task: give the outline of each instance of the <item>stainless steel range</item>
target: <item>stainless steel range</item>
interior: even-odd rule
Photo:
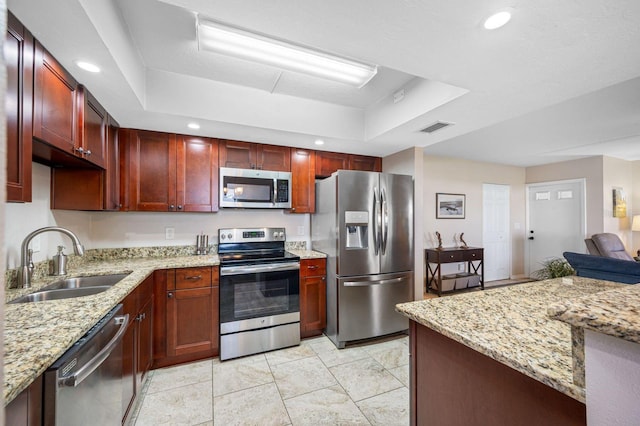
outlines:
[[[218,252],[220,260],[220,359],[224,360],[296,345],[300,344],[299,257],[285,251],[284,245],[286,237],[284,228],[234,228],[219,230],[219,239]]]

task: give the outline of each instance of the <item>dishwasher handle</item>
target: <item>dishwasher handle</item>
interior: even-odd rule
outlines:
[[[110,341],[90,360],[83,366],[79,369],[73,375],[59,378],[58,383],[58,387],[76,387],[97,369],[108,357],[115,348],[120,342],[124,334],[129,323],[129,314],[125,314],[124,316],[118,316],[113,319],[119,324],[120,328]]]

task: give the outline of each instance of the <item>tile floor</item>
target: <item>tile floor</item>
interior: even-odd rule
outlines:
[[[143,395],[130,421],[130,426],[165,425],[409,425],[409,369],[408,336],[402,335],[339,350],[324,336],[303,340],[299,346],[223,362],[216,359],[151,371]]]

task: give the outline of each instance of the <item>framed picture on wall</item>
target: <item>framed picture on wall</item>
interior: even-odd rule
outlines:
[[[465,219],[465,194],[436,193],[436,219]]]
[[[626,210],[626,197],[623,188],[619,187],[613,187],[613,217],[620,218],[625,218],[627,214]]]

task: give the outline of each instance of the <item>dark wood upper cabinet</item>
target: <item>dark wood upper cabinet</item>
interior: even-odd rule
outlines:
[[[86,159],[101,168],[106,168],[107,162],[107,145],[108,123],[108,115],[106,110],[102,107],[91,93],[85,88],[81,86],[80,91],[83,107],[80,112],[79,121],[81,124],[81,136],[79,139],[80,144],[76,148],[76,154]]]
[[[291,162],[292,184],[292,207],[290,211],[293,213],[315,213],[315,184],[316,154],[313,150],[309,150],[296,148],[291,148]]]
[[[35,46],[34,106],[33,129],[33,136],[67,153],[76,155],[76,147],[81,147],[80,139],[79,111],[81,99],[79,85],[76,81],[37,40]]]
[[[315,178],[325,178],[330,176],[334,171],[340,170],[349,169],[348,154],[322,151],[316,151],[316,161]]]
[[[316,151],[316,178],[324,178],[328,177],[337,170],[354,170],[380,172],[382,171],[382,165],[381,158],[377,157],[321,151]]]
[[[349,156],[349,170],[356,170],[378,172],[382,172],[382,161],[380,157],[376,157],[350,154]]]
[[[32,34],[9,12],[7,18],[7,31],[5,41],[4,50],[7,78],[6,101],[7,149],[7,187],[6,200],[17,202],[30,202],[32,198],[32,116],[33,94],[34,42]]]
[[[252,169],[258,169],[278,171],[291,171],[290,154],[290,148],[281,146],[259,144],[247,142],[228,140],[221,140],[219,143],[219,150],[220,166],[225,167]]]
[[[160,132],[127,129],[120,132],[122,154],[120,160],[124,162],[121,188],[127,191],[123,209],[137,211],[214,212],[218,210],[217,190],[218,176],[218,151],[217,140],[213,139],[178,135]]]
[[[177,136],[177,178],[176,189],[177,199],[176,203],[178,211],[195,212],[213,212],[218,210],[218,145],[217,140],[190,136]]]
[[[111,116],[108,116],[107,131],[106,158],[104,210],[119,210],[121,206],[120,201],[120,170],[119,141],[118,137],[119,125]]]

